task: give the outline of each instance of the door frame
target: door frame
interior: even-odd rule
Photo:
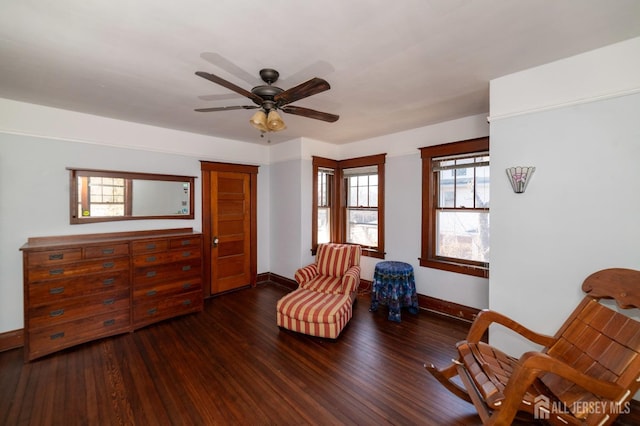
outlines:
[[[205,297],[211,297],[211,275],[212,271],[211,258],[211,248],[213,236],[211,226],[211,172],[223,172],[244,173],[249,175],[250,187],[250,204],[251,202],[250,214],[250,286],[255,288],[257,279],[257,176],[259,166],[255,166],[231,163],[213,162],[201,160],[202,188],[202,230],[204,243],[203,252],[204,257],[203,274],[203,288]]]

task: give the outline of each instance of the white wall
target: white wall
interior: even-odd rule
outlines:
[[[492,253],[489,304],[491,309],[503,312],[535,330],[552,335],[583,296],[580,287],[584,278],[597,270],[610,267],[640,268],[640,228],[638,221],[640,206],[640,180],[637,176],[640,151],[640,37],[628,41],[491,81],[491,173],[492,177],[491,234]],[[503,169],[516,165],[531,165],[537,168],[525,194],[513,194]],[[491,330],[490,342],[516,355],[536,347],[497,328]]]
[[[271,202],[271,238],[272,244],[271,271],[292,279],[297,268],[313,261],[310,251],[311,243],[312,155],[332,158],[337,160],[383,153],[388,153],[385,168],[385,231],[386,259],[403,261],[414,265],[418,293],[478,308],[488,308],[488,279],[419,267],[421,220],[421,163],[419,147],[479,137],[488,135],[488,124],[485,116],[474,116],[422,128],[338,146],[307,139],[274,145],[270,152],[271,183],[272,199],[278,202]],[[372,281],[375,264],[381,259],[362,257],[362,278]]]
[[[201,230],[201,195],[200,160],[220,161],[260,165],[258,176],[258,272],[269,272],[269,165],[262,164],[268,157],[268,147],[219,139],[61,110],[0,99],[0,333],[23,328],[22,258],[19,249],[30,237],[188,227]],[[141,220],[73,225],[69,225],[69,173],[65,167],[81,167],[195,176],[195,197],[194,220]],[[136,148],[126,148],[129,142]]]

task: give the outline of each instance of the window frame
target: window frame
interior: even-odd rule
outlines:
[[[438,192],[437,188],[438,180],[433,169],[433,159],[441,157],[489,152],[489,136],[461,141],[420,148],[422,163],[422,202],[421,249],[420,266],[449,271],[469,275],[489,278],[489,263],[470,261],[436,255],[436,218],[438,210]],[[476,209],[469,209],[470,212]]]
[[[312,216],[312,252],[314,256],[318,245],[318,210],[319,206],[318,199],[318,175],[319,169],[325,168],[334,170],[333,177],[330,182],[332,191],[329,196],[328,201],[330,212],[330,241],[337,241],[337,229],[336,225],[338,220],[338,207],[339,203],[337,199],[338,192],[338,178],[339,174],[338,161],[322,157],[312,156],[313,172],[313,177]]]
[[[362,246],[362,255],[384,259],[385,254],[384,247],[384,168],[386,153],[374,155],[341,160],[333,160],[327,158],[312,156],[313,168],[312,223],[312,254],[315,255],[318,245],[317,241],[318,223],[317,219],[318,207],[318,172],[320,168],[334,168],[333,191],[331,198],[331,242],[346,243],[347,189],[343,170],[353,168],[372,166],[377,166],[378,186],[378,244],[377,248]]]

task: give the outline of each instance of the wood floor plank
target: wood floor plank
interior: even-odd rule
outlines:
[[[448,392],[423,369],[425,360],[445,366],[455,354],[454,343],[467,335],[467,323],[423,311],[416,316],[403,311],[401,323],[388,322],[384,306],[374,313],[368,312],[369,297],[361,294],[354,308],[354,316],[337,340],[322,339],[282,330],[276,326],[275,303],[289,290],[274,283],[223,295],[206,301],[204,312],[169,320],[129,333],[85,344],[24,364],[22,348],[0,353],[0,424],[15,425],[359,425],[479,425],[480,421],[473,407]],[[640,414],[635,412],[619,419],[616,425],[639,424]]]

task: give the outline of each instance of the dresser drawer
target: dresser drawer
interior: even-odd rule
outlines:
[[[129,244],[123,243],[119,244],[97,246],[93,246],[84,248],[84,258],[89,259],[109,257],[116,256],[127,256],[129,253]]]
[[[106,313],[127,308],[130,304],[130,292],[128,288],[118,290],[114,290],[96,295],[60,300],[54,303],[29,308],[29,327],[34,328],[47,326],[75,320],[82,318]]]
[[[144,287],[136,287],[133,292],[134,304],[148,303],[150,301],[189,292],[197,291],[202,289],[200,276],[175,281],[160,283]]]
[[[42,304],[50,304],[57,301],[82,296],[88,296],[106,292],[117,289],[129,289],[129,270],[122,270],[107,273],[84,276],[78,276],[70,278],[58,280],[51,280],[35,282],[28,285],[29,300],[30,306],[38,306]]]
[[[131,325],[129,308],[121,310],[76,320],[43,328],[28,331],[28,359],[31,360],[36,358],[76,344],[102,337],[108,336],[128,331]]]
[[[169,241],[165,239],[160,239],[158,240],[150,240],[134,241],[132,244],[132,250],[133,254],[140,254],[156,252],[161,251],[166,251],[169,247]]]
[[[84,261],[73,263],[57,265],[52,265],[48,267],[37,267],[29,268],[28,273],[28,280],[32,282],[36,281],[52,279],[57,279],[70,276],[124,270],[129,268],[129,257],[121,257],[119,258],[112,258],[100,260]]]
[[[203,295],[201,291],[196,291],[158,300],[153,302],[144,303],[134,306],[133,311],[133,318],[134,326],[140,326],[165,319],[193,312],[197,312],[203,310]]]
[[[171,249],[188,248],[195,248],[200,249],[201,243],[202,238],[193,236],[194,237],[174,238],[169,241],[169,246]]]
[[[42,265],[40,266],[54,265],[82,260],[82,250],[79,248],[73,248],[71,249],[52,250],[44,251],[36,251],[28,253],[28,261],[29,265]]]
[[[201,257],[201,253],[200,248],[191,247],[180,250],[174,250],[168,251],[134,256],[134,266],[143,266],[174,262],[190,259],[199,258]]]
[[[201,277],[201,258],[186,261],[145,267],[136,267],[134,270],[134,287],[145,286],[166,281],[172,281],[195,276]]]

